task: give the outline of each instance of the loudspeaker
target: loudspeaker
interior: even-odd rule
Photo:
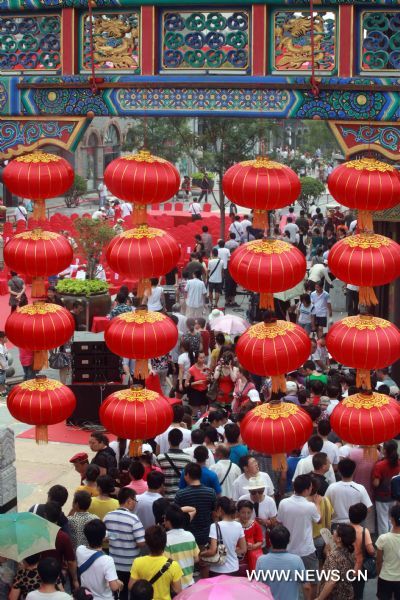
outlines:
[[[109,350],[104,341],[77,341],[72,344],[71,358],[72,356],[72,379],[73,383],[102,383],[117,382],[121,381],[122,369],[122,359],[118,356]]]
[[[72,384],[68,386],[74,394],[77,401],[75,410],[67,420],[67,423],[80,426],[85,423],[100,424],[99,415],[99,410],[102,403],[110,394],[120,390],[127,389],[127,385],[113,384],[107,384],[103,385],[93,384]]]

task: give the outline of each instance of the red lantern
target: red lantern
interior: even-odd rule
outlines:
[[[274,309],[273,293],[289,289],[295,286],[304,278],[306,270],[306,261],[304,255],[295,247],[291,244],[280,240],[265,239],[252,241],[241,246],[234,251],[229,261],[229,270],[234,280],[246,289],[261,293],[260,300],[260,307]]]
[[[63,307],[50,303],[38,302],[32,305],[29,305],[16,309],[8,318],[5,325],[5,332],[10,342],[18,347],[38,351],[46,350],[56,348],[62,345],[70,339],[74,333],[75,325],[74,320],[70,312]]]
[[[14,387],[10,393],[7,400],[7,406],[12,416],[22,422],[27,424],[36,425],[36,443],[44,442],[47,443],[47,426],[61,422],[68,418],[74,410],[76,405],[76,399],[71,390],[60,382],[41,375],[35,379],[26,381]]]
[[[165,397],[151,390],[133,387],[133,388],[116,392],[108,396],[101,406],[99,413],[101,422],[107,430],[122,438],[131,440],[130,453],[137,454],[142,440],[151,439],[167,430],[173,419],[173,410]]]
[[[346,162],[334,169],[328,178],[328,189],[337,202],[353,209],[358,209],[358,229],[373,230],[371,214],[365,211],[376,211],[385,210],[393,207],[399,202],[400,192],[400,177],[396,167],[369,157]]]
[[[105,341],[109,349],[117,355],[129,358],[136,359],[135,377],[145,378],[148,374],[147,363],[148,359],[162,356],[170,352],[176,344],[178,339],[178,329],[172,320],[163,313],[140,310],[139,311],[124,313],[112,319],[105,333]]]
[[[104,182],[113,195],[123,200],[142,205],[166,202],[176,194],[180,186],[180,176],[176,168],[168,161],[156,156],[145,150],[141,150],[139,153],[120,157],[112,161],[107,167],[104,173]]]
[[[294,202],[299,195],[301,190],[300,180],[295,172],[287,166],[264,157],[258,157],[254,160],[249,160],[234,165],[227,170],[223,178],[223,189],[225,194],[231,202],[255,210],[253,223],[255,227],[260,226],[265,227],[266,211],[284,207]]]
[[[33,216],[41,219],[45,219],[44,202],[45,199],[59,196],[65,193],[72,186],[74,179],[74,172],[70,164],[63,157],[38,151],[14,159],[3,169],[3,182],[12,193],[23,198],[30,198],[38,203],[36,211]]]
[[[311,351],[311,342],[305,330],[293,323],[280,320],[269,322],[264,322],[251,326],[240,338],[236,347],[236,353],[240,364],[250,372],[259,375],[269,375],[272,379],[272,392],[286,391],[286,381],[284,377],[285,373],[295,370],[307,360]]]
[[[391,439],[397,436],[400,430],[400,412],[396,402],[386,395],[374,392],[375,393],[360,393],[347,397],[336,406],[330,417],[331,426],[337,435],[346,442],[358,445],[369,446],[375,445]]]
[[[142,226],[124,232],[113,239],[108,246],[106,254],[107,261],[112,270],[126,276],[134,276],[138,279],[146,279],[168,273],[178,262],[180,255],[179,245],[171,235],[159,229]]]
[[[348,236],[335,244],[329,252],[328,261],[330,271],[342,281],[359,286],[360,304],[364,305],[379,304],[372,287],[376,286],[385,285],[400,276],[400,245],[385,236],[369,233],[361,234]]]
[[[327,347],[331,355],[337,362],[357,369],[357,386],[370,389],[370,370],[386,367],[397,361],[400,357],[400,331],[396,326],[386,320],[368,315],[356,315],[358,316],[347,317],[337,322],[330,328],[326,338]]]
[[[251,449],[263,453],[272,455],[274,470],[283,469],[286,461],[284,455],[294,449],[302,447],[312,434],[313,424],[309,415],[301,408],[292,403],[278,402],[270,402],[256,407],[248,412],[240,424],[241,436],[245,444]]]

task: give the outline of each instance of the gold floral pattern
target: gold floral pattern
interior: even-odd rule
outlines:
[[[120,400],[124,400],[130,402],[141,402],[154,401],[159,398],[159,394],[151,390],[143,389],[130,389],[128,390],[122,390],[114,394],[114,397]]]
[[[246,161],[242,161],[240,164],[243,166],[251,166],[255,168],[278,169],[285,168],[282,164],[272,160],[265,156],[260,156],[255,159]]]
[[[59,162],[62,158],[53,154],[38,151],[22,156],[18,157],[15,159],[17,162],[30,163],[44,163]]]
[[[350,328],[355,328],[359,330],[369,330],[373,331],[380,327],[381,328],[386,328],[391,326],[391,323],[389,321],[376,317],[369,315],[356,315],[358,316],[347,317],[340,321],[340,323]]]
[[[290,322],[279,320],[274,323],[259,323],[253,326],[248,329],[247,333],[250,338],[255,338],[260,340],[265,339],[273,339],[279,336],[283,336],[287,334],[287,333],[296,329],[296,325]]]
[[[44,241],[53,240],[59,238],[60,234],[48,231],[44,231],[40,229],[35,229],[35,230],[23,232],[16,235],[15,238],[19,239],[37,241],[46,240]]]
[[[121,314],[116,317],[119,321],[123,321],[127,323],[133,323],[140,324],[161,322],[166,319],[165,315],[157,312],[147,311],[140,310],[142,311],[129,312]]]
[[[66,310],[64,308],[56,304],[40,302],[36,302],[35,304],[29,305],[23,307],[17,308],[17,312],[21,314],[30,315],[46,315],[51,313],[55,313]]]
[[[294,246],[284,241],[278,240],[266,239],[264,240],[255,240],[250,242],[246,244],[245,248],[257,254],[261,253],[270,255],[277,254],[281,254],[287,252],[291,252]]]
[[[391,172],[395,171],[393,166],[378,160],[371,158],[362,158],[357,160],[351,161],[344,163],[344,166],[348,168],[352,168],[356,170],[376,171],[383,172]]]
[[[36,392],[53,391],[64,387],[62,383],[59,381],[47,378],[48,377],[38,377],[37,379],[29,380],[22,383],[17,387],[22,390],[27,390],[32,392]]]
[[[347,245],[352,248],[359,248],[366,249],[375,248],[377,249],[383,246],[388,246],[391,244],[391,240],[384,236],[378,234],[368,233],[360,233],[362,234],[352,235],[347,237],[342,240],[341,243]]]
[[[168,162],[166,160],[156,156],[152,155],[149,151],[145,150],[141,150],[136,154],[127,155],[120,158],[124,159],[122,160],[141,162],[153,163],[155,162],[164,163]]]
[[[375,393],[371,395],[359,393],[354,395],[350,396],[342,401],[342,405],[348,408],[365,409],[369,410],[376,407],[381,407],[388,404],[390,401],[389,397],[383,394]]]
[[[292,403],[287,402],[283,403],[282,402],[278,403],[271,403],[263,404],[257,407],[251,411],[251,414],[264,419],[271,419],[275,420],[281,418],[287,418],[299,412],[300,409]]]
[[[142,239],[146,238],[151,239],[161,237],[166,234],[164,231],[159,229],[150,227],[144,225],[139,227],[125,231],[120,236],[127,239]]]

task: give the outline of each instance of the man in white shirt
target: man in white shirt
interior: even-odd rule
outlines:
[[[187,333],[187,328],[186,323],[187,317],[181,313],[181,308],[180,304],[174,304],[172,307],[172,314],[176,316],[178,320],[178,324],[177,325],[179,337],[180,338],[185,334]]]
[[[24,205],[23,201],[18,201],[18,205],[15,209],[15,213],[14,214],[16,223],[17,222],[22,220],[25,224],[27,221],[27,211]]]
[[[312,318],[312,328],[317,331],[317,338],[322,336],[324,327],[327,327],[328,321],[328,313],[330,318],[332,318],[332,305],[331,305],[329,293],[324,291],[321,281],[315,284],[315,290],[310,296],[313,307],[311,316]]]
[[[296,243],[296,235],[299,231],[299,227],[294,223],[293,222],[293,218],[291,217],[287,217],[286,225],[284,229],[284,232],[288,232],[290,237],[290,242],[292,243]]]
[[[201,206],[198,202],[194,201],[189,205],[189,212],[190,212],[192,216],[192,220],[195,220],[201,218],[201,210],[202,212]]]
[[[227,270],[230,257],[230,253],[229,249],[225,247],[225,243],[224,240],[219,240],[218,243],[218,256],[222,261],[224,270]]]
[[[204,311],[205,303],[207,292],[206,288],[202,279],[202,273],[200,269],[193,274],[193,279],[188,280],[185,287],[186,301],[186,316],[194,318],[202,316]]]
[[[318,564],[313,537],[313,523],[320,523],[321,517],[320,508],[321,496],[315,495],[312,502],[308,501],[312,488],[312,480],[310,475],[300,475],[294,481],[294,493],[291,497],[281,500],[278,510],[277,517],[277,521],[285,526],[290,532],[290,541],[287,548],[287,551],[302,558],[306,570],[318,570]]]
[[[216,463],[210,466],[210,470],[214,471],[217,475],[222,490],[221,495],[229,498],[233,498],[233,486],[234,482],[241,474],[239,466],[232,462],[229,458],[230,452],[230,448],[225,445],[221,444],[216,447],[215,456]]]
[[[184,427],[182,425],[184,414],[184,407],[179,404],[174,404],[172,408],[173,410],[173,421],[164,433],[160,434],[155,437],[156,447],[156,455],[163,454],[167,452],[170,446],[168,439],[169,432],[173,429],[179,429],[182,433],[183,439],[179,446],[180,449],[183,450],[190,447],[191,443],[191,431]]]
[[[270,476],[266,473],[259,471],[258,461],[253,457],[249,455],[246,455],[239,458],[239,466],[243,472],[233,483],[232,495],[232,499],[236,501],[242,496],[246,494],[250,479],[256,477],[265,484],[265,491],[268,496],[274,496],[274,487]]]
[[[332,504],[334,511],[332,519],[332,524],[346,523],[350,522],[348,511],[351,506],[358,503],[362,503],[366,505],[369,510],[372,506],[372,503],[365,487],[353,481],[353,477],[356,467],[356,463],[348,457],[339,461],[338,470],[343,479],[329,486],[325,494]]]
[[[155,518],[153,512],[153,505],[156,500],[162,497],[162,495],[164,488],[165,477],[163,473],[154,470],[149,472],[147,476],[147,480],[148,490],[137,496],[137,503],[135,509],[135,513],[145,529],[155,524]]]
[[[132,204],[128,202],[123,202],[121,205],[121,216],[123,219],[128,216],[132,213]]]
[[[243,234],[247,242],[247,236],[246,238],[247,233],[247,229],[248,227],[252,227],[252,222],[249,218],[249,215],[245,214],[242,219],[241,224],[243,232]]]
[[[321,436],[317,435],[310,436],[308,443],[308,447],[309,455],[299,461],[296,467],[293,477],[293,483],[297,476],[312,473],[314,466],[313,468],[312,456],[317,453],[322,451],[327,453],[323,448],[323,440]],[[326,480],[330,484],[336,483],[336,478],[331,464],[328,471],[325,475]]]
[[[324,419],[319,421],[317,430],[319,435],[322,439],[323,443],[321,451],[327,454],[329,461],[332,466],[335,471],[339,462],[339,449],[337,445],[332,442],[328,440],[328,436],[331,431],[331,427],[328,419]],[[303,447],[301,451],[301,456],[306,457],[310,455],[308,442]]]
[[[224,264],[221,258],[218,258],[218,251],[215,247],[212,250],[212,258],[208,264],[208,284],[209,298],[211,307],[217,307],[222,290],[223,272]],[[214,300],[214,293],[215,295],[215,303]]]
[[[106,218],[106,211],[104,207],[103,207],[94,211],[92,215],[92,220],[99,220],[104,221]]]
[[[325,264],[317,263],[310,268],[308,275],[308,280],[318,284],[324,278],[330,285],[333,281],[330,279],[328,270]]]
[[[191,446],[183,450],[185,454],[189,455],[194,462],[196,462],[194,458],[194,452],[197,447],[204,444],[205,438],[205,431],[201,429],[192,429],[190,433],[191,435]],[[208,458],[205,464],[206,467],[210,467],[215,464],[214,456],[210,449],[208,449]]]
[[[241,243],[242,238],[244,233],[243,230],[242,225],[240,221],[240,216],[236,215],[233,222],[232,223],[229,228],[229,232],[235,234],[235,238],[238,243]]]

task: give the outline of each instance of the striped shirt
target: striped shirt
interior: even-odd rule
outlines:
[[[209,537],[210,526],[212,522],[212,511],[214,511],[217,497],[214,489],[201,485],[191,485],[178,491],[175,497],[175,502],[181,507],[188,506],[194,507],[197,511],[195,516],[190,523],[187,528],[194,536],[196,541],[199,546],[208,543]]]
[[[140,554],[140,550],[136,543],[144,542],[144,528],[137,516],[125,508],[120,508],[110,512],[105,516],[104,521],[107,531],[107,536],[109,540],[109,554],[114,560],[117,571],[129,572],[132,566],[133,560]]]
[[[165,498],[173,500],[177,491],[179,488],[180,474],[181,472],[188,463],[192,462],[191,458],[180,449],[170,449],[167,453],[161,454],[157,456],[157,461],[165,477]],[[170,459],[175,466],[179,473],[178,475],[166,457],[167,454]]]
[[[183,576],[181,580],[183,590],[184,589],[194,584],[193,574],[194,570],[194,564],[197,559],[199,554],[199,550],[194,537],[191,533],[182,529],[173,529],[167,532],[167,543],[164,554],[168,558],[170,558],[178,562],[183,572]]]

